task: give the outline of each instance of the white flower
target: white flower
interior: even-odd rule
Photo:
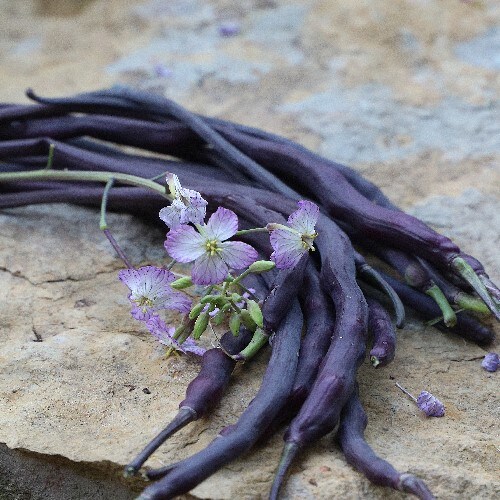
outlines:
[[[178,176],[169,172],[166,178],[171,194],[175,197],[172,203],[169,207],[162,208],[159,214],[160,219],[164,221],[168,227],[173,228],[182,224],[193,223],[202,224],[206,214],[207,201],[203,199],[199,192],[192,190],[183,188],[180,183]]]

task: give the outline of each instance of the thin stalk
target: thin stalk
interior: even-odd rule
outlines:
[[[455,257],[451,262],[451,268],[469,284],[474,289],[497,319],[500,320],[500,313],[499,309],[490,295],[486,287],[470,265],[461,257]]]
[[[440,288],[435,284],[431,284],[433,285],[425,290],[425,293],[431,297],[436,303],[440,309],[443,317],[444,323],[447,327],[451,327],[456,325],[457,321],[456,314],[449,303],[447,299]]]
[[[169,437],[188,424],[197,418],[196,412],[190,408],[186,407],[181,407],[175,418],[170,422],[168,426],[155,436],[135,458],[125,467],[124,474],[125,477],[129,477],[135,475],[146,461]]]
[[[397,381],[395,385],[408,396],[413,400],[416,402],[417,402],[417,399],[403,387],[398,383],[397,384]]]
[[[269,232],[267,228],[266,227],[262,227],[260,228],[254,228],[250,229],[240,230],[235,233],[235,236],[240,236],[253,233],[266,232],[266,233]]]
[[[52,169],[54,156],[55,146],[54,142],[49,145],[49,149],[47,163],[45,167],[45,170],[49,170]]]
[[[132,175],[113,172],[102,172],[80,171],[75,170],[71,171],[60,171],[43,169],[37,170],[21,172],[16,172],[0,173],[0,183],[4,183],[20,181],[42,181],[46,180],[67,181],[97,182],[108,183],[110,179],[129,185],[147,188],[160,194],[171,201],[172,197],[166,193],[165,187],[148,179]]]
[[[114,178],[110,178],[105,187],[102,198],[101,202],[100,219],[100,228],[118,255],[127,267],[127,268],[132,269],[135,267],[131,264],[126,255],[113,236],[111,232],[108,227],[106,217],[108,199],[110,190],[114,184]],[[50,152],[49,150],[49,161],[51,164],[50,156],[52,152],[53,156],[53,149],[52,147]]]

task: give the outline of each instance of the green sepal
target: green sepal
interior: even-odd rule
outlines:
[[[234,312],[231,316],[230,320],[229,325],[231,331],[234,336],[238,336],[239,334],[240,327],[241,323],[241,319],[239,314]]]
[[[205,304],[199,303],[192,307],[192,308],[189,314],[189,319],[192,319],[190,320],[197,318],[198,316],[204,308],[205,306]]]
[[[196,321],[193,329],[192,336],[195,340],[198,340],[206,329],[207,328],[210,317],[208,311],[199,315]]]
[[[189,277],[182,277],[170,283],[170,286],[175,289],[179,290],[187,288],[193,285],[192,279]]]
[[[247,309],[252,319],[258,327],[262,328],[263,326],[263,317],[262,312],[258,303],[253,300],[249,299],[247,299]]]

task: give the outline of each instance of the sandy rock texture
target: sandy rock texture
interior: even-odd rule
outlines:
[[[70,94],[120,83],[165,94],[197,112],[227,118],[290,137],[324,155],[359,169],[395,202],[449,236],[484,263],[492,278],[500,281],[499,233],[500,139],[498,116],[500,8],[495,0],[349,0],[345,1],[199,0],[95,1],[45,0],[18,2],[0,0],[0,102],[23,102],[26,86],[48,96]],[[199,364],[189,356],[165,359],[163,347],[129,317],[126,290],[116,277],[121,265],[98,230],[98,215],[94,210],[65,206],[42,206],[0,211],[0,477],[0,499],[132,499],[145,483],[121,479],[121,468],[172,416]],[[498,373],[487,373],[479,367],[486,350],[425,325],[410,313],[406,327],[400,333],[396,361],[376,371],[366,361],[359,373],[361,396],[370,417],[366,437],[375,450],[399,469],[421,475],[439,499],[500,497]],[[347,465],[331,435],[299,456],[285,490],[284,499],[399,499],[407,496],[374,486]],[[267,360],[265,353],[254,363],[239,367],[225,398],[210,418],[199,420],[168,441],[150,460],[151,466],[161,466],[201,450],[223,427],[234,422],[257,390]],[[265,499],[281,450],[281,436],[275,436],[268,444],[229,465],[191,492],[191,499]],[[164,264],[163,235],[131,216],[113,214],[109,222],[116,236],[135,264]],[[446,418],[428,419],[393,385],[397,380],[416,395],[425,388],[446,404]]]

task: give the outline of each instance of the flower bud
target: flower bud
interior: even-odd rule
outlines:
[[[247,309],[252,319],[258,327],[262,328],[263,326],[263,316],[262,312],[258,303],[253,300],[247,300]]]
[[[226,304],[227,300],[224,296],[220,295],[206,295],[200,299],[200,303],[203,304],[210,304],[208,303],[214,304],[219,307],[221,307]]]
[[[226,314],[227,311],[231,308],[231,304],[230,303],[226,303],[223,307],[219,309],[217,313],[213,316],[213,322],[215,326],[218,326],[222,324],[225,318]]]
[[[179,290],[187,288],[193,285],[193,283],[190,277],[182,277],[170,283],[170,286],[175,289]]]
[[[244,309],[243,309],[240,314],[241,321],[245,327],[249,330],[253,332],[256,328],[256,324],[252,318],[248,310]]]
[[[274,262],[270,261],[261,260],[253,263],[249,266],[248,270],[253,273],[259,273],[266,272],[272,269],[276,266]]]
[[[235,313],[231,316],[229,324],[230,328],[231,331],[234,336],[238,336],[241,323],[240,315],[237,313]]]
[[[205,313],[200,314],[196,320],[195,324],[193,329],[192,336],[195,340],[198,340],[206,329],[208,325],[209,319],[210,317],[208,312],[203,312]]]
[[[200,303],[193,306],[189,314],[189,319],[195,319],[201,312],[204,309],[205,305]]]

